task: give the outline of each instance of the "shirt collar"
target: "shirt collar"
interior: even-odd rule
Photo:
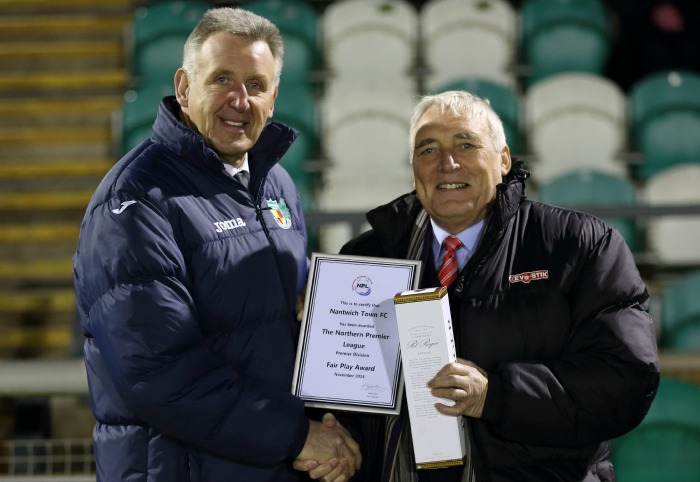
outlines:
[[[482,220],[477,223],[456,234],[456,236],[460,239],[468,254],[472,254],[474,250],[484,225],[485,220]],[[446,237],[451,234],[440,227],[431,219],[430,221],[432,226],[433,234],[433,253],[435,253],[435,257],[436,265],[439,266],[442,262],[442,244]]]
[[[243,162],[239,168],[236,168],[231,165],[226,163],[222,163],[222,169],[228,176],[233,177],[240,171],[245,171],[250,172],[249,168],[248,159],[248,155],[247,152],[244,156]]]

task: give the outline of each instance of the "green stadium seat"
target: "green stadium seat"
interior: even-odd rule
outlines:
[[[631,87],[629,96],[630,108],[630,132],[633,144],[642,153],[642,161],[634,173],[642,180],[646,180],[655,173],[677,164],[700,162],[700,89],[700,74],[687,71],[667,71],[648,75],[638,81]]]
[[[538,191],[538,199],[543,202],[564,207],[623,206],[633,206],[637,201],[637,194],[634,186],[628,179],[608,173],[592,170],[581,169],[555,178],[543,184]],[[632,251],[638,248],[636,226],[633,218],[624,218],[612,217],[605,220],[619,230]]]
[[[413,70],[417,53],[418,25],[418,14],[414,5],[407,0],[378,1],[356,0],[335,0],[326,7],[321,18],[321,27],[323,34],[324,63],[333,76],[333,82],[342,80],[367,88],[411,89],[414,82]]]
[[[427,0],[421,8],[419,16],[422,40],[419,45],[426,70],[424,81],[427,85],[427,90],[433,90],[438,86],[466,77],[476,77],[490,80],[512,87],[516,85],[517,80],[512,69],[516,59],[517,49],[517,27],[518,15],[516,9],[509,0]],[[458,45],[463,46],[478,45],[478,48],[454,48]]]
[[[582,168],[593,169],[627,177],[628,165],[617,156],[626,151],[627,141],[627,98],[616,84],[603,76],[584,72],[566,72],[550,76],[529,87],[523,97],[523,124],[526,129],[525,137],[528,143],[528,152],[532,157],[533,163],[532,168],[533,180],[543,182],[569,171]]]
[[[299,84],[288,84],[283,81],[280,85],[280,90],[276,101],[272,120],[290,126],[301,133],[289,150],[281,160],[281,164],[285,167],[295,181],[313,184],[317,179],[320,170],[318,166],[314,167],[310,161],[319,160],[320,142],[317,132],[317,108],[314,90],[307,85]]]
[[[694,216],[669,214],[662,216],[653,216],[646,221],[647,248],[654,256],[655,263],[662,266],[685,269],[700,266],[700,217]],[[691,206],[700,204],[700,191],[698,187],[700,180],[700,163],[686,163],[671,166],[651,175],[642,186],[641,191],[645,204],[652,207]]]
[[[520,94],[512,88],[490,80],[474,78],[464,78],[437,87],[431,93],[436,93],[451,90],[461,90],[470,92],[482,98],[487,99],[502,121],[506,135],[506,139],[512,154],[516,155],[521,153],[522,147],[520,124]]]
[[[119,141],[120,156],[129,151],[144,140],[151,138],[152,126],[157,114],[161,99],[165,96],[174,94],[174,86],[170,84],[157,85],[153,84],[148,84],[134,90],[128,91],[125,96],[121,111],[121,119],[119,125],[119,133],[116,137]]]
[[[573,71],[602,74],[611,49],[610,30],[604,4],[601,0],[526,0],[520,8],[521,32],[521,57],[530,70],[527,81],[530,85],[545,77],[558,73]]]
[[[700,270],[695,270],[681,275],[662,291],[661,300],[661,331],[660,344],[666,348],[678,350],[700,350],[700,295]]]
[[[176,70],[182,66],[183,47],[188,36],[203,14],[213,5],[208,2],[193,0],[179,0],[175,1],[163,1],[138,8],[135,12],[132,33],[127,42],[130,59],[132,75],[138,78],[143,82],[154,82],[159,84],[167,81],[172,82]]]
[[[692,383],[671,378],[662,378],[657,395],[646,417],[639,426],[621,437],[611,442],[611,458],[615,469],[616,481],[621,482],[657,482],[662,481],[685,482],[696,482],[700,480],[700,404],[700,386]]]
[[[309,72],[319,67],[320,55],[318,32],[318,16],[315,10],[308,2],[301,0],[251,0],[243,2],[240,6],[270,20],[279,28],[285,44],[285,58],[282,77],[284,83],[309,82]]]

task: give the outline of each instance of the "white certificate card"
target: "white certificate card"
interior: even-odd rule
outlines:
[[[403,387],[399,338],[393,299],[397,293],[418,288],[421,261],[312,253],[304,310],[296,359],[292,392],[305,401],[307,406],[342,410],[394,414],[399,412]]]

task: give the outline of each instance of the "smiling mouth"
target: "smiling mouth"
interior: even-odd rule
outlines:
[[[452,190],[466,188],[468,185],[465,183],[444,183],[446,184],[442,184],[438,185],[438,189],[443,190]]]
[[[224,120],[224,123],[231,126],[236,127],[243,127],[244,125],[244,123],[243,122],[239,122],[233,121]]]

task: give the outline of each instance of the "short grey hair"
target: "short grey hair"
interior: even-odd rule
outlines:
[[[284,45],[279,29],[271,22],[265,18],[243,9],[228,7],[210,8],[202,17],[189,36],[184,46],[183,55],[183,68],[189,76],[195,77],[197,73],[197,58],[205,41],[213,34],[223,32],[247,38],[254,41],[265,41],[268,45],[275,61],[275,74],[274,83],[278,85],[282,70],[284,53]]]
[[[443,113],[449,110],[453,115],[486,121],[494,148],[499,152],[507,146],[503,123],[488,101],[466,91],[446,91],[441,93],[424,96],[414,108],[410,124],[409,152],[412,160],[415,144],[415,139],[420,118],[433,106],[438,106]]]

